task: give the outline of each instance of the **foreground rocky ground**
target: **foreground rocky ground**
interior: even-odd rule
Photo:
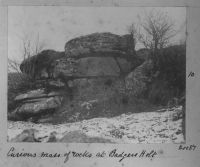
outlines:
[[[67,142],[71,143],[75,142],[86,143],[179,143],[184,142],[183,129],[183,120],[182,107],[180,106],[169,109],[164,109],[153,112],[137,113],[130,113],[110,118],[95,118],[88,120],[84,120],[79,122],[62,124],[55,125],[49,124],[36,124],[29,122],[25,122],[19,121],[15,122],[11,121],[8,122],[8,141],[13,142]]]

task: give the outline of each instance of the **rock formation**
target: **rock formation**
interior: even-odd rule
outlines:
[[[148,49],[141,49],[136,52],[132,46],[134,45],[133,40],[130,35],[125,35],[121,36],[109,33],[96,33],[79,37],[66,42],[63,53],[52,50],[45,50],[40,53],[25,60],[21,64],[20,68],[22,72],[20,75],[24,82],[13,88],[13,84],[8,84],[8,120],[8,141],[13,142],[62,142],[95,143],[178,143],[184,142],[185,132],[185,47],[175,46],[164,48],[159,56],[159,68],[155,68],[154,60]],[[175,103],[166,107],[164,103],[171,100],[176,99]],[[14,76],[11,80],[16,80]],[[26,75],[28,79],[25,81]]]
[[[37,89],[19,95],[14,99],[18,104],[17,108],[9,115],[9,119],[28,120],[32,121],[31,117],[36,121],[41,120],[42,115],[51,115],[51,117],[56,113],[61,117],[70,120],[72,116],[79,117],[89,115],[97,115],[101,112],[108,110],[113,110],[110,105],[123,103],[123,93],[126,89],[127,82],[126,76],[130,79],[131,72],[144,61],[136,56],[135,52],[131,46],[132,44],[131,36],[127,35],[121,36],[109,33],[96,33],[80,37],[71,40],[66,43],[64,52],[58,52],[51,50],[45,50],[38,54],[23,61],[20,67],[21,71],[35,79],[35,85]]]

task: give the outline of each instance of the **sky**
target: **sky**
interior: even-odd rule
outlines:
[[[39,36],[39,41],[44,44],[45,48],[43,49],[53,49],[59,51],[64,51],[65,43],[69,40],[79,36],[97,32],[110,32],[116,34],[123,35],[128,33],[127,27],[138,20],[139,16],[143,16],[144,13],[147,13],[152,10],[156,10],[165,12],[175,23],[175,30],[179,30],[179,33],[172,39],[171,43],[178,43],[180,40],[185,39],[186,25],[186,8],[182,7],[163,7],[159,8],[157,7],[153,8],[137,7],[80,7],[58,6],[8,6],[8,57],[19,62],[22,60],[23,46],[23,40],[30,40],[33,44]],[[143,47],[139,42],[136,46],[136,50]]]

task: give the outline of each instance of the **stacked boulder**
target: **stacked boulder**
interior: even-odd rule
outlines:
[[[126,76],[138,66],[142,64],[142,60],[136,56],[132,46],[131,36],[127,35],[121,36],[109,33],[96,33],[80,37],[71,40],[66,43],[64,52],[58,52],[51,50],[45,50],[38,54],[23,61],[20,67],[22,72],[34,78],[37,89],[18,95],[15,100],[18,104],[17,108],[11,113],[10,118],[18,118],[18,120],[29,120],[34,117],[36,120],[40,119],[43,114],[52,117],[52,113],[62,116],[61,112],[69,113],[74,107],[73,113],[84,108],[87,110],[97,110],[97,108],[93,108],[93,104],[97,105],[103,105],[105,110],[106,104],[110,104],[109,100],[113,99],[117,105],[118,101],[117,96],[120,94],[121,90],[126,89]]]
[[[59,106],[61,105],[62,101],[63,98],[61,93],[57,92],[53,92],[53,91],[49,93],[44,89],[36,89],[38,90],[33,90],[20,95],[16,96],[15,101],[18,105],[16,109],[11,113],[9,113],[9,117],[10,119],[19,120],[30,120],[35,121],[33,120],[41,117],[44,115],[48,115],[54,113]]]

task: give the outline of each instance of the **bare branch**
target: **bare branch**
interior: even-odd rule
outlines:
[[[21,58],[23,62],[26,59],[31,57],[32,56],[37,54],[42,51],[42,50],[45,46],[45,43],[44,42],[40,42],[39,34],[38,32],[36,39],[37,40],[31,40],[27,35],[23,36],[25,37],[20,39],[22,39],[22,58]],[[20,63],[19,63],[15,60],[8,59],[8,70],[12,72],[16,72],[20,73]]]
[[[20,73],[20,71],[19,67],[20,63],[19,64],[16,60],[12,60],[8,58],[8,71],[11,71],[9,72],[14,71],[16,71],[14,72]]]
[[[172,22],[168,16],[163,12],[159,11],[155,12],[156,11],[152,11],[147,14],[146,14],[144,19],[140,24],[143,30],[143,34],[141,35],[140,33],[138,40],[142,43],[143,43],[145,47],[155,50],[160,49],[166,46],[169,42],[170,38],[171,38],[176,35],[176,34],[173,28],[174,28],[174,22]]]
[[[133,22],[131,25],[127,27],[128,31],[132,38],[133,46],[132,45],[132,50],[135,50],[136,42],[137,44],[137,37],[138,39],[137,35],[138,37],[138,31],[136,26]]]

